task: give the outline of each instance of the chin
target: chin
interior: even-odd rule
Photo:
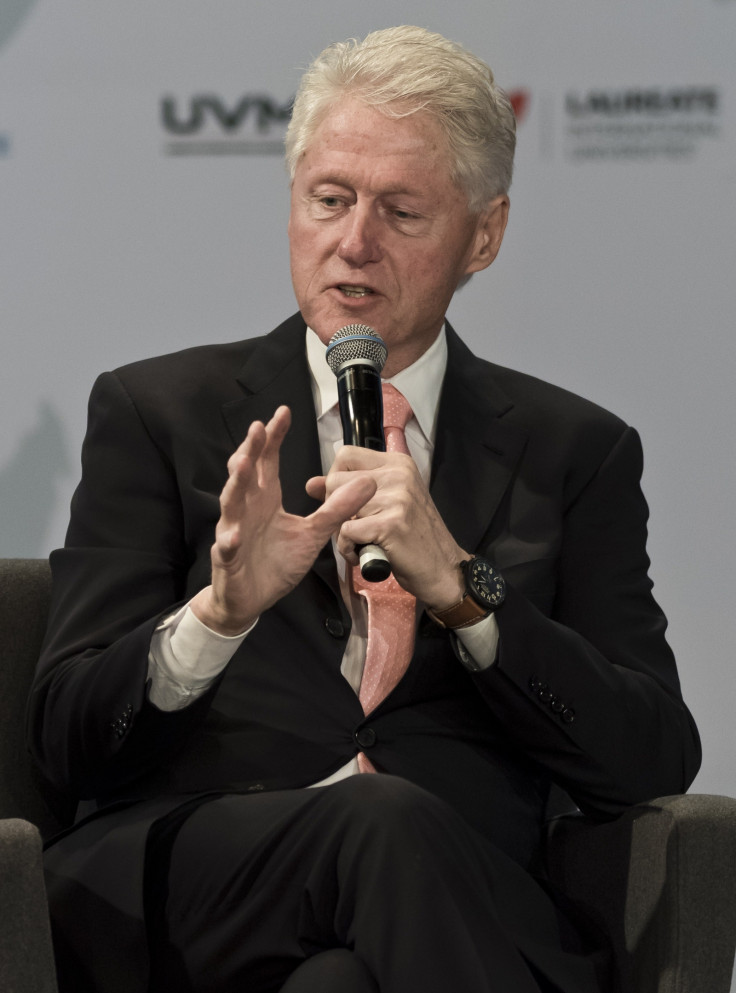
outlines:
[[[302,308],[301,312],[307,324],[318,336],[324,344],[328,344],[333,335],[344,326],[351,324],[366,324],[381,333],[379,322],[369,314],[360,313],[360,308],[340,307],[333,307],[327,312],[315,313],[308,317],[308,312]]]

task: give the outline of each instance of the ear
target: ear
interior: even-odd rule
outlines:
[[[510,205],[508,196],[500,195],[491,201],[478,217],[474,245],[464,274],[468,275],[486,268],[494,261],[500,248],[506,227]]]

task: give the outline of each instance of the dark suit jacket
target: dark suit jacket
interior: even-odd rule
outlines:
[[[79,861],[82,839],[88,865],[106,861],[116,843],[130,864],[131,891],[121,901],[135,918],[145,836],[150,824],[188,794],[298,787],[329,776],[359,750],[356,735],[369,727],[376,739],[369,756],[378,769],[407,778],[444,798],[521,865],[529,865],[537,850],[551,782],[559,785],[587,812],[611,817],[638,800],[685,791],[698,768],[698,735],[682,700],[662,614],[652,598],[645,547],[647,508],[639,487],[641,452],[636,432],[608,412],[556,387],[477,359],[448,328],[448,365],[440,406],[431,488],[436,505],[461,547],[482,552],[496,562],[510,588],[499,614],[500,650],[497,664],[480,674],[470,674],[454,655],[452,637],[425,618],[420,624],[413,661],[396,690],[367,718],[339,670],[350,621],[339,593],[333,554],[328,545],[299,586],[263,616],[214,687],[185,711],[164,715],[145,700],[149,639],[158,620],[209,582],[210,550],[228,458],[253,419],[266,419],[284,402],[295,415],[281,455],[281,476],[285,509],[304,515],[316,506],[304,491],[305,480],[321,471],[301,318],[296,315],[263,339],[194,349],[131,365],[99,378],[92,395],[81,483],[75,495],[66,547],[52,556],[55,590],[49,633],[30,704],[30,744],[45,772],[58,786],[113,810],[54,846]],[[132,808],[124,803],[143,797],[150,802]]]

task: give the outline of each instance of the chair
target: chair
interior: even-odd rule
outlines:
[[[50,591],[49,565],[43,560],[0,560],[0,819],[0,880],[3,910],[0,931],[0,988],[16,993],[56,993],[57,988],[51,946],[50,930],[42,871],[40,830],[51,833],[61,827],[65,811],[52,809],[53,795],[44,791],[24,744],[24,723],[25,705],[44,630]]]
[[[614,822],[593,824],[579,817],[563,816],[551,821],[547,842],[547,865],[554,883],[583,905],[610,935],[631,993],[729,993],[736,943],[736,800],[724,797],[689,795],[663,798],[635,806]],[[4,909],[0,931],[0,989],[14,993],[57,993],[41,862],[41,838],[69,823],[72,815],[64,799],[40,779],[25,751],[23,730],[25,703],[42,639],[49,600],[50,575],[46,560],[0,560],[0,871]],[[335,974],[342,977],[336,989],[359,993],[363,979],[345,980],[350,963],[334,960]],[[329,983],[307,977],[306,987],[329,993]],[[301,990],[296,973],[286,986],[291,992]]]

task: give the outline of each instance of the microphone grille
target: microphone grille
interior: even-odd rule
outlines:
[[[343,365],[360,360],[371,364],[379,374],[385,363],[387,356],[387,348],[381,336],[374,330],[366,325],[358,324],[351,324],[342,328],[333,335],[327,347],[326,359],[333,373],[337,376]]]

